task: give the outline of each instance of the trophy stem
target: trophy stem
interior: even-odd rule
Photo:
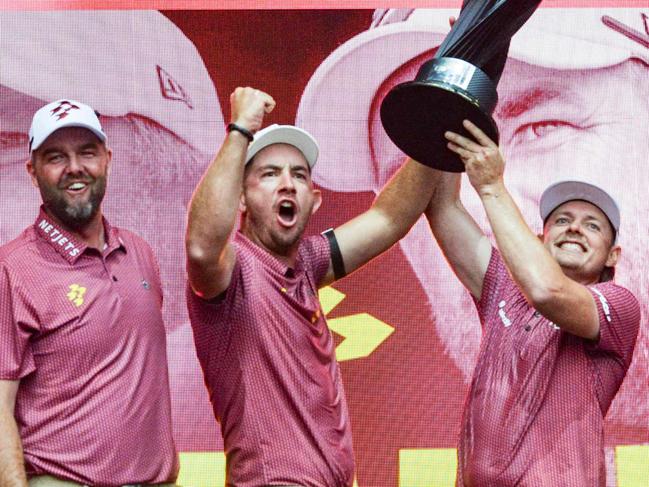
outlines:
[[[380,116],[387,135],[402,151],[422,164],[449,172],[460,172],[464,170],[464,165],[458,156],[446,147],[447,142],[444,134],[448,130],[468,136],[462,124],[465,119],[471,120],[493,141],[498,142],[498,129],[491,115],[497,103],[497,86],[505,65],[512,36],[529,18],[542,0],[465,0],[458,18],[433,58],[422,65],[414,81],[400,84],[392,88],[381,103]]]
[[[542,0],[518,0],[514,1],[500,0],[496,2],[480,0],[469,1],[464,4],[457,21],[437,51],[436,57],[451,57],[463,59],[477,66],[486,71],[485,66],[496,57],[506,56],[511,38],[529,18],[540,4]]]

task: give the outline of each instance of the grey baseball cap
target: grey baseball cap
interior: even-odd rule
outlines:
[[[616,239],[619,232],[620,224],[620,213],[619,208],[616,202],[607,192],[592,184],[580,181],[563,181],[552,184],[544,191],[541,197],[539,205],[539,209],[542,220],[544,223],[553,211],[566,202],[577,200],[585,201],[594,205],[602,211],[608,219],[614,231]]]

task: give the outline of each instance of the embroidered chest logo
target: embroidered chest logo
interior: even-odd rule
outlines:
[[[71,284],[69,287],[70,291],[67,294],[68,299],[77,307],[80,307],[84,302],[84,298],[87,288],[76,284]]]
[[[321,312],[319,308],[312,314],[311,319],[311,324],[316,324],[320,318],[321,316]]]
[[[146,290],[150,290],[151,286],[149,282],[145,279],[142,279],[141,283],[142,287]]]

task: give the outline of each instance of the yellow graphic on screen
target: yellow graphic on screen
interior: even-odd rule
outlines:
[[[81,286],[77,284],[71,284],[69,287],[70,291],[67,294],[68,299],[77,307],[80,307],[84,302],[84,296],[86,292],[86,287]]]
[[[617,479],[617,487],[640,487],[649,485],[649,445],[625,445],[616,447],[615,456]]]
[[[336,347],[336,356],[338,361],[352,360],[369,356],[376,349],[394,332],[394,328],[367,313],[361,313],[328,320],[328,325],[331,330],[345,339]],[[331,287],[325,287],[319,291],[319,299],[325,316],[331,311],[345,298],[345,294]]]
[[[455,487],[457,456],[455,448],[439,448],[437,449],[400,449],[397,460],[399,471],[398,486],[389,485],[379,486],[354,482],[354,487]],[[222,487],[225,482],[225,456],[223,452],[185,452],[180,454],[180,472],[177,484],[186,487]],[[646,487],[649,476],[649,445],[626,445],[616,447],[616,487]]]
[[[225,454],[222,452],[182,452],[179,454],[180,466],[180,471],[175,485],[180,485],[184,487],[221,487],[225,486],[226,476],[225,472],[226,462]],[[352,487],[360,487],[355,479]]]

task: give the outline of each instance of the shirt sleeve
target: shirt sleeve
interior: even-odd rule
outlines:
[[[331,259],[331,251],[328,239],[323,235],[318,235],[309,238],[306,242],[304,253],[302,257],[305,263],[310,266],[315,282],[317,287],[325,277],[330,265]]]
[[[237,256],[229,286],[222,294],[210,300],[206,300],[198,296],[193,290],[188,281],[186,287],[186,299],[188,314],[193,333],[194,341],[198,358],[204,371],[221,363],[229,347],[232,322],[230,318],[231,313],[237,314],[240,310],[240,305],[245,299],[244,273],[251,272],[248,265],[244,270],[242,266],[242,260],[237,252]]]
[[[242,293],[244,274],[250,275],[252,271],[247,265],[244,270],[238,251],[235,245],[236,257],[231,278],[227,289],[217,296],[211,299],[204,299],[196,294],[187,280],[186,289],[187,308],[191,323],[209,327],[214,327],[219,325],[235,307],[237,299],[242,299],[241,293]]]
[[[630,364],[639,328],[640,318],[640,309],[638,301],[630,291],[612,282],[608,282],[595,285],[589,288],[597,307],[599,319],[600,331],[599,341],[591,343],[590,349],[594,351],[605,352],[619,357],[627,368]]]
[[[20,317],[24,315],[19,308],[19,298],[15,299],[12,293],[12,282],[8,271],[3,265],[0,269],[0,380],[19,380],[35,370],[35,364],[30,345],[31,330]]]

